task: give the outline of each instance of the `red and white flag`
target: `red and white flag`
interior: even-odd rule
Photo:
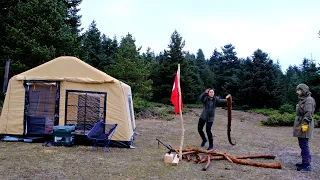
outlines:
[[[181,108],[182,111],[182,99],[181,92],[178,91],[182,89],[180,87],[179,89],[180,83],[180,69],[178,68],[175,78],[172,91],[171,97],[171,101],[173,104],[175,108],[175,114],[179,113]],[[180,98],[179,97],[180,94]],[[180,101],[178,100],[180,99]]]

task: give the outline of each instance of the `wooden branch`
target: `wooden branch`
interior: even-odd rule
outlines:
[[[211,160],[211,156],[209,154],[206,159],[207,159],[207,163],[206,164],[203,168],[203,171],[206,171],[209,166],[211,161],[209,160]]]
[[[223,160],[227,159],[223,156],[215,156],[210,158],[212,159],[210,160]]]
[[[188,162],[192,160],[190,156],[190,154],[186,154],[185,156],[186,156]]]
[[[258,154],[254,154],[256,155],[252,155],[240,156],[235,157],[235,158],[240,159],[249,159],[260,158],[271,159],[275,159],[276,156],[274,155]]]
[[[233,163],[232,159],[228,156],[231,156],[226,154],[226,153],[215,152],[215,154],[221,155],[225,157],[226,159],[232,163]]]
[[[183,152],[182,155],[184,155],[196,153],[196,151],[191,151],[187,152]]]
[[[227,112],[228,116],[227,131],[228,140],[231,145],[236,145],[236,141],[232,140],[231,137],[231,128],[232,112],[232,96],[229,94],[227,97],[227,98],[228,114]]]
[[[223,153],[210,150],[212,151],[209,151],[196,148],[185,148],[187,149],[182,149],[183,155],[186,154],[200,153],[204,153],[214,155],[220,155],[224,156],[223,154],[225,153]],[[241,159],[247,159],[260,158],[271,159],[275,159],[276,156],[275,155],[259,154],[253,154],[255,155],[252,155],[238,156],[234,158]],[[173,149],[172,149],[172,152],[177,152],[178,154],[179,150]]]
[[[235,163],[246,165],[257,166],[257,167],[272,168],[280,169],[282,168],[280,163],[269,163],[255,162],[241,159],[237,159],[229,155],[228,155],[231,160]]]
[[[229,162],[234,163],[248,165],[260,167],[271,168],[275,168],[280,169],[282,168],[280,163],[267,163],[257,162],[245,160],[242,159],[246,159],[251,158],[251,159],[255,158],[259,158],[274,159],[275,157],[274,155],[270,155],[260,154],[250,155],[234,157],[225,153],[218,152],[212,151],[199,150],[197,153],[198,149],[193,149],[189,148],[194,152],[194,150],[197,154],[196,153],[197,158],[196,163],[203,163],[208,161],[208,159],[207,158],[201,159],[201,154],[200,156],[199,152],[203,152],[209,155],[219,155],[215,157],[211,157],[210,160],[223,160],[227,159]]]
[[[246,160],[244,159],[251,159],[260,158],[271,159],[275,159],[276,155],[262,154],[257,154],[241,156],[234,157],[226,153],[218,152],[214,150],[209,151],[197,148],[192,148],[187,146],[187,148],[179,150],[173,149],[172,147],[171,151],[174,152],[180,153],[180,151],[184,153],[181,153],[187,158],[188,162],[192,160],[190,156],[195,154],[196,158],[195,162],[198,163],[202,163],[206,162],[206,164],[203,168],[203,170],[206,170],[209,166],[211,161],[214,160],[227,160],[232,163],[255,166],[257,167],[272,168],[280,169],[282,168],[280,163],[268,163],[258,162]],[[203,159],[200,153],[208,154]]]
[[[198,152],[196,155],[196,161],[197,163],[201,162],[201,156]]]
[[[187,149],[182,149],[182,152],[187,152],[194,151],[196,153],[203,153],[210,154],[214,154],[215,152],[214,150],[210,150],[210,151],[197,148],[185,148]],[[175,152],[179,153],[180,151],[181,150],[177,149],[172,148],[171,152]]]

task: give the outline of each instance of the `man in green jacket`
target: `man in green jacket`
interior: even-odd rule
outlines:
[[[209,142],[209,146],[207,150],[211,150],[214,148],[213,143],[213,139],[211,130],[215,116],[215,110],[217,105],[222,106],[227,106],[227,100],[225,99],[221,99],[215,96],[214,95],[214,88],[208,88],[200,95],[200,99],[204,106],[203,110],[200,116],[198,123],[198,132],[202,140],[201,147],[204,147],[207,141],[207,140],[203,131],[203,128],[206,123],[206,131],[208,138]]]
[[[296,116],[293,128],[293,136],[298,138],[299,146],[301,149],[302,163],[300,163],[296,164],[298,172],[299,171],[311,171],[311,155],[309,147],[309,139],[313,137],[314,122],[313,115],[315,110],[316,104],[314,98],[311,97],[311,92],[309,91],[309,87],[305,84],[299,84],[296,89],[299,96],[299,101],[296,107]]]

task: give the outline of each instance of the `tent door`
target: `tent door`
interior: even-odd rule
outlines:
[[[25,83],[26,94],[25,101],[25,134],[29,135],[32,134],[42,135],[45,134],[52,134],[53,128],[54,125],[58,125],[58,107],[57,107],[59,100],[58,83],[52,82],[54,83],[42,82],[31,82],[29,81]]]

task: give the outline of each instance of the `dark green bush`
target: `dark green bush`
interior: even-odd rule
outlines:
[[[279,114],[279,111],[271,108],[269,109],[255,109],[251,110],[252,112],[266,115],[267,116],[276,115],[274,114]]]
[[[203,108],[203,104],[185,104],[184,103],[183,108],[189,108],[187,109],[192,108]]]
[[[135,113],[136,117],[145,118],[159,118],[164,119],[169,121],[174,119],[174,107],[169,105],[166,105],[161,103],[157,103],[145,101],[140,99],[137,103],[135,107]]]
[[[295,118],[295,114],[283,113],[285,114],[274,114],[269,116],[267,120],[263,121],[262,122],[263,125],[270,126],[292,126],[294,122]]]
[[[286,104],[282,105],[279,109],[279,113],[283,114],[284,113],[291,113],[295,112],[294,106],[290,104]]]
[[[141,111],[150,107],[151,107],[151,103],[148,101],[144,99],[140,98],[134,98],[133,102],[134,100],[134,103],[133,104],[135,113],[141,112]]]
[[[315,123],[315,127],[318,127],[319,129],[320,125],[320,115],[316,114],[314,116]]]

